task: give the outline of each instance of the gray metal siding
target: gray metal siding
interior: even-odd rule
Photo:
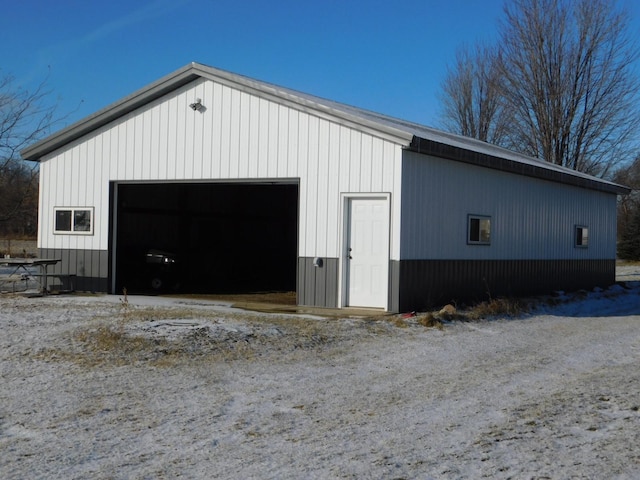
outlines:
[[[542,162],[534,158],[521,155],[512,151],[474,139],[434,130],[426,127],[420,127],[415,130],[415,135],[408,149],[423,154],[472,164],[513,173],[552,181],[615,194],[628,194],[630,190],[626,187],[557,165],[546,162]]]
[[[390,260],[389,269],[389,290],[388,311],[393,312],[398,312],[402,311],[400,303],[400,289],[401,285],[400,272],[400,268],[401,262],[396,260]]]
[[[107,251],[89,250],[55,249],[48,249],[40,248],[39,253],[40,258],[58,258],[62,261],[48,271],[51,273],[58,274],[71,275],[75,276],[74,281],[74,289],[80,291],[103,292],[109,292],[108,277],[109,273],[108,260],[109,256]],[[50,283],[58,281],[54,278],[52,278]]]
[[[403,162],[403,180],[400,259],[506,260],[513,259],[592,259],[615,258],[616,238],[616,195],[553,182],[405,151]],[[482,246],[466,244],[468,214],[491,215],[491,246]],[[574,248],[574,230],[576,225],[588,225],[591,243],[587,249]]]
[[[331,308],[338,308],[338,258],[323,258],[323,267],[313,267],[313,257],[299,257],[298,262],[297,304],[301,305]]]
[[[397,278],[396,292],[390,310],[395,312],[418,310],[430,307],[438,307],[448,303],[459,303],[484,300],[501,296],[517,296],[539,294],[550,294],[556,290],[573,291],[581,289],[590,289],[595,286],[606,287],[615,283],[615,260],[605,259],[594,260],[422,260],[392,261],[391,269]]]

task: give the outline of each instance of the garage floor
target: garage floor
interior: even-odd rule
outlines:
[[[231,294],[197,294],[171,295],[182,298],[225,301],[231,302],[254,303],[260,303],[273,305],[296,306],[296,292],[269,292],[265,293]]]
[[[170,295],[171,298],[178,298],[192,300],[218,301],[232,304],[236,308],[247,310],[269,313],[302,314],[307,314],[325,317],[337,317],[341,318],[352,317],[377,317],[385,315],[389,315],[389,313],[380,309],[334,309],[305,306],[297,306],[296,297],[296,292],[270,292],[266,293],[236,294],[229,295],[223,294],[198,294]]]

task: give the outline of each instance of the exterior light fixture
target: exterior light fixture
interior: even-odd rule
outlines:
[[[189,106],[192,110],[197,111],[201,111],[204,107],[201,102],[201,98],[197,98],[193,104],[192,102]]]

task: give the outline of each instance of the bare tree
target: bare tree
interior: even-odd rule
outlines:
[[[461,48],[457,51],[455,65],[449,68],[442,84],[442,92],[441,96],[442,108],[440,118],[446,129],[455,133],[495,144],[503,144],[509,123],[508,116],[499,94],[499,72],[497,66],[495,49],[489,46],[479,45],[473,48],[466,46]]]
[[[4,163],[0,168],[0,235],[16,236],[23,237],[35,234],[37,225],[38,183],[38,170],[32,166],[26,165],[25,162],[13,161]]]
[[[629,20],[628,13],[614,10],[614,4],[608,0],[515,0],[504,7],[506,18],[500,42],[501,60],[502,94],[514,113],[513,134],[511,138],[515,147],[524,152],[573,169],[597,175],[606,175],[624,152],[624,148],[637,130],[638,123],[637,102],[638,81],[632,69],[639,53],[627,34]]]
[[[638,56],[638,47],[629,34],[629,15],[627,11],[617,9],[614,0],[512,0],[505,3],[503,21],[499,27],[499,38],[491,65],[493,84],[498,91],[499,105],[503,112],[508,112],[508,130],[496,138],[498,144],[553,163],[598,176],[610,175],[615,167],[632,159],[635,138],[640,122],[638,103],[639,82],[633,68]],[[459,84],[450,86],[445,81],[444,96],[451,102],[466,102],[469,94]],[[475,56],[476,68],[483,69],[484,58]],[[466,68],[457,63],[454,72],[463,72]],[[494,128],[498,128],[497,120],[503,117],[490,118]],[[481,99],[471,98],[476,105]]]
[[[38,170],[37,164],[29,165],[21,159],[19,151],[23,148],[44,136],[52,125],[55,106],[45,106],[45,99],[50,93],[45,89],[46,79],[32,92],[16,87],[14,77],[7,75],[0,79],[0,233],[15,233],[35,228],[37,209]]]

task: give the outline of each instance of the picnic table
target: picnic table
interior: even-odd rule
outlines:
[[[31,277],[39,278],[39,290],[42,295],[49,293],[48,288],[48,277],[52,275],[48,272],[49,267],[59,263],[62,259],[36,258],[0,258],[0,265],[5,265],[9,267],[15,267],[9,274],[0,278],[0,291],[6,283],[13,283],[14,291],[16,281],[27,279]],[[36,267],[41,272],[38,274],[33,274],[28,267]],[[58,276],[54,274],[53,276]]]

